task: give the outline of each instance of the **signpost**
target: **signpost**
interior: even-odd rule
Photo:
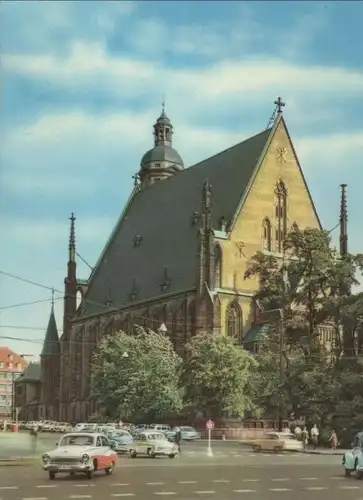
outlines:
[[[207,456],[213,457],[213,452],[211,446],[211,431],[214,429],[215,425],[214,420],[213,422],[210,418],[206,423],[206,428],[208,431],[208,441]]]

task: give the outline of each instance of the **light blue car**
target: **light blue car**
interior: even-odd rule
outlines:
[[[178,430],[180,430],[181,436],[181,440],[184,441],[193,441],[201,439],[201,433],[196,431],[193,427],[189,426],[180,426],[178,427],[174,427],[171,431],[165,432],[166,437],[171,441],[175,440],[175,435]]]
[[[345,453],[343,457],[343,464],[345,471],[345,476],[349,477],[353,472],[359,480],[363,478],[363,432],[360,432],[355,435],[352,445],[352,450]]]
[[[119,430],[114,430],[108,433],[108,438],[110,442],[111,447],[116,453],[121,454],[128,452],[130,447],[134,442],[133,436],[127,431],[122,429],[117,429]]]

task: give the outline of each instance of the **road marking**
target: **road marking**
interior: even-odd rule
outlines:
[[[176,495],[176,493],[174,492],[154,492],[155,495],[165,495],[163,496],[172,495]]]
[[[271,478],[271,481],[276,482],[286,482],[291,480],[288,478]]]
[[[136,495],[133,493],[117,493],[115,494],[111,494],[111,497],[132,497]]]
[[[125,486],[129,486],[129,483],[115,483],[111,484],[112,487]]]
[[[147,482],[146,485],[164,485],[164,482]]]
[[[360,489],[360,487],[358,486],[340,486],[337,488],[347,490],[353,490]]]
[[[303,477],[301,478],[299,479],[301,480],[310,481],[314,481],[319,479],[315,477]]]
[[[292,491],[291,489],[285,488],[273,488],[269,489],[269,491],[274,492],[281,492]]]
[[[26,498],[22,498],[22,500],[48,500],[48,498],[46,497],[24,497]]]
[[[249,479],[242,479],[242,482],[258,482],[259,480],[260,479],[251,478]]]
[[[57,485],[39,485],[37,486],[35,487],[37,488],[57,488]]]
[[[318,487],[309,487],[305,488],[305,490],[310,491],[318,491],[327,490],[330,488],[326,487],[322,487],[316,486]]]
[[[92,484],[76,484],[72,486],[76,487],[93,487],[96,485]]]
[[[14,490],[18,489],[18,486],[2,486],[4,487],[0,487],[0,490]]]
[[[252,493],[256,492],[256,490],[244,489],[239,489],[237,490],[231,490],[235,493]]]
[[[231,482],[229,480],[221,479],[219,480],[214,480],[211,482],[216,483],[227,483]]]
[[[196,491],[193,493],[198,494],[214,494],[217,492],[213,490],[206,491],[208,490],[204,491]]]
[[[196,481],[178,481],[178,484],[195,484],[198,482]]]
[[[92,495],[72,495],[68,498],[73,499],[79,499],[88,498],[92,498]]]

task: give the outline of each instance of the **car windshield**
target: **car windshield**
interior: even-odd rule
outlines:
[[[187,426],[182,426],[184,427],[180,427],[181,432],[182,431],[189,432],[195,432],[195,429],[191,427]]]
[[[110,436],[111,438],[128,437],[130,436],[129,432],[121,430],[119,430],[111,433]]]
[[[92,436],[86,435],[72,435],[68,436],[64,436],[61,440],[59,444],[59,446],[92,446],[94,443],[94,439]]]
[[[147,439],[150,440],[166,440],[166,438],[164,434],[160,433],[151,433],[147,435]]]

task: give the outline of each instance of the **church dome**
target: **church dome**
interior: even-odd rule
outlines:
[[[141,166],[149,164],[152,162],[167,162],[174,165],[179,166],[183,168],[184,164],[182,158],[176,150],[170,146],[166,145],[158,145],[145,153],[141,161]]]

